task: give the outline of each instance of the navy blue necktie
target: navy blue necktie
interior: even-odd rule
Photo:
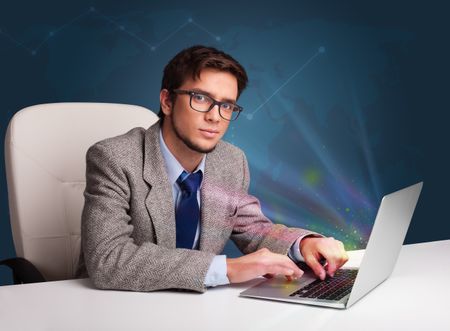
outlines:
[[[188,175],[184,170],[177,180],[177,182],[180,187],[182,194],[179,204],[176,211],[176,247],[181,248],[192,249],[200,216],[200,212],[197,197],[197,192],[202,180],[202,172],[200,171]]]

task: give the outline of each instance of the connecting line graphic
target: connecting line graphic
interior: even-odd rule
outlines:
[[[255,114],[271,100],[280,90],[284,87],[297,75],[302,71],[320,54],[321,54],[325,52],[325,47],[321,46],[315,54],[310,58],[295,72],[278,88],[272,93],[269,98],[268,98],[251,113],[246,115],[248,120],[252,120]]]
[[[88,15],[95,10],[93,10],[92,6],[88,11],[82,14],[68,22],[56,29],[52,31],[50,31],[48,35],[35,49],[31,51],[32,55],[36,55],[36,54],[41,47],[51,38],[57,33],[61,31],[65,28],[73,24],[77,21],[81,20],[84,17]]]
[[[192,24],[204,31],[213,38],[217,41],[221,40],[220,36],[214,36],[211,32],[201,25],[196,22],[190,17],[186,22],[182,24],[161,41],[153,45],[146,41],[135,34],[129,31],[122,25],[121,25],[109,17],[99,13],[100,16],[118,27],[122,31],[126,33],[137,40],[143,43],[151,49],[151,51],[154,51],[170,39],[189,24]]]
[[[88,11],[76,17],[70,21],[55,29],[49,32],[47,36],[36,48],[32,49],[26,46],[22,43],[18,41],[10,35],[0,29],[0,35],[3,35],[9,39],[13,43],[29,52],[32,56],[35,56],[40,48],[50,39],[56,35],[56,33],[58,33],[67,27],[71,25],[85,17],[91,13],[95,10],[92,6]]]
[[[23,48],[27,51],[31,53],[33,51],[27,47],[23,44],[19,42],[11,36],[5,32],[1,29],[0,30],[0,35],[3,35],[13,43],[17,46],[21,48]]]
[[[177,33],[183,29],[184,27],[190,23],[189,20],[188,21],[181,25],[171,33],[165,38],[157,44],[156,45],[151,47],[152,52],[153,51],[165,42],[169,40],[171,38]]]
[[[196,22],[193,21],[191,17],[188,21],[190,23],[191,23],[204,31],[217,41],[220,41],[221,39],[221,37],[213,34],[208,30],[207,29]]]
[[[151,51],[154,51],[188,25],[191,24],[195,26],[206,33],[218,42],[221,40],[221,36],[216,36],[203,26],[196,22],[191,18],[182,24],[161,41],[155,44],[152,44],[130,31],[126,29],[124,25],[120,24],[116,21],[98,11],[94,7],[90,7],[88,11],[78,16],[54,30],[50,31],[47,36],[36,48],[32,49],[23,44],[1,29],[0,30],[0,35],[4,36],[18,47],[24,49],[33,56],[35,56],[41,47],[57,34],[69,26],[93,13],[98,17],[105,20],[114,25],[121,31],[149,47]]]
[[[141,38],[135,34],[130,31],[126,30],[124,26],[116,22],[116,21],[105,15],[104,15],[97,11],[98,16],[99,16],[117,27],[121,31],[125,33],[139,41],[145,44],[146,46],[151,47],[153,46],[145,40]]]

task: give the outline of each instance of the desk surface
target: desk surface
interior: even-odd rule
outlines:
[[[88,279],[61,281],[0,287],[0,329],[5,330],[201,330],[362,330],[450,330],[450,318],[449,309],[445,304],[450,295],[450,240],[402,246],[399,259],[391,277],[346,311],[288,303],[242,298],[238,296],[242,290],[262,280],[258,278],[245,284],[224,286],[210,289],[203,294],[169,291],[143,293],[122,291],[96,290]],[[358,266],[364,251],[349,252],[350,259],[347,265]]]

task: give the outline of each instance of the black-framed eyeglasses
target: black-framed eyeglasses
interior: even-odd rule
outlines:
[[[200,92],[189,90],[176,89],[172,92],[179,94],[186,94],[190,96],[190,107],[194,110],[200,112],[209,112],[215,105],[219,105],[219,115],[224,119],[228,121],[233,121],[237,119],[241,111],[243,111],[243,108],[231,102],[220,102],[205,94]]]

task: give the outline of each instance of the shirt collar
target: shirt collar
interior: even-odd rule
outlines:
[[[164,141],[161,128],[160,127],[159,134],[159,140],[161,148],[162,155],[164,160],[169,180],[172,186],[174,185],[179,177],[183,171],[189,172],[183,168],[183,167],[174,156],[170,151]],[[198,172],[196,171],[201,170],[204,175],[205,171],[204,172],[205,165],[206,153],[198,166],[193,172]]]

